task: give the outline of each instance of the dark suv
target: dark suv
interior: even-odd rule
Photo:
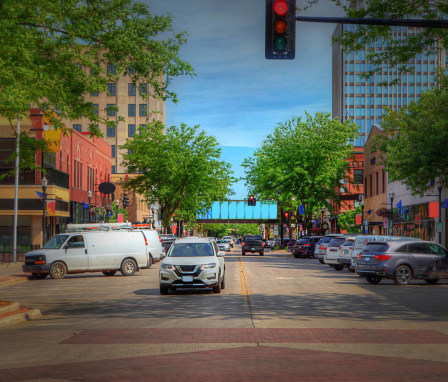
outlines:
[[[308,237],[299,239],[299,240],[293,248],[293,253],[294,257],[298,258],[300,257],[304,258],[309,257],[314,257],[314,253],[316,244],[322,237],[318,236],[311,236],[313,237]]]
[[[264,244],[261,236],[259,235],[246,235],[242,244],[242,255],[245,255],[247,251],[253,253],[258,252],[262,257],[264,254]]]
[[[448,278],[448,255],[446,250],[442,247],[432,242],[420,241],[377,241],[368,243],[358,255],[357,262],[357,273],[361,276],[366,278],[369,283],[374,284],[378,283],[384,278],[393,279],[397,285],[408,285],[412,279],[423,279],[430,284],[436,283],[441,278]]]

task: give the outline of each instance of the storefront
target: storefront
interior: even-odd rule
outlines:
[[[435,226],[436,215],[433,211],[433,206],[430,204],[436,202],[426,203],[402,207],[401,211],[394,209],[394,214],[392,219],[393,223],[393,236],[401,236],[418,238],[425,240],[434,241],[436,237]],[[434,208],[438,208],[437,202]]]

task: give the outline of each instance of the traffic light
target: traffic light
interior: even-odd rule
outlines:
[[[250,195],[248,201],[248,206],[256,206],[256,200],[254,196],[252,195]]]
[[[129,199],[126,193],[124,193],[123,196],[123,208],[127,208],[127,207],[129,204]]]
[[[289,214],[290,213],[286,212],[284,214],[285,223],[288,223],[289,221]]]
[[[296,0],[266,0],[266,21],[265,44],[265,59],[295,59],[295,36],[296,14]]]

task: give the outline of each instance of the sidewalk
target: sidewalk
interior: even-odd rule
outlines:
[[[26,275],[22,272],[22,268],[23,262],[0,262],[0,278],[6,277],[9,276],[13,276],[22,275],[20,276]]]

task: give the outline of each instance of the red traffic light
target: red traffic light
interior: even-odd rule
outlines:
[[[288,214],[290,213],[286,212],[284,214],[286,218],[290,215]]]
[[[250,199],[253,200],[254,198],[253,194],[252,196],[251,194]]]
[[[287,0],[278,0],[274,2],[273,8],[274,12],[278,15],[283,16],[287,13],[288,9],[288,3],[285,1]]]

